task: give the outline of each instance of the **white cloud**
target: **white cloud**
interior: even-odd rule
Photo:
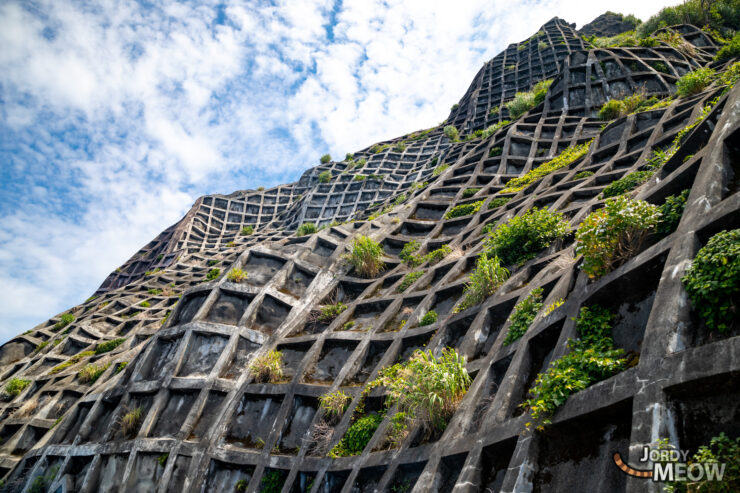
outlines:
[[[328,0],[263,2],[230,0],[221,8],[215,1],[197,5],[167,1],[144,5],[134,1],[77,3],[69,0],[42,0],[31,5],[18,0],[0,4],[0,157],[2,161],[0,253],[0,342],[87,298],[107,274],[167,226],[179,220],[198,195],[286,182],[295,179],[329,149],[336,157],[402,133],[434,125],[446,117],[450,106],[460,98],[482,64],[510,43],[528,37],[554,15],[582,24],[608,9],[634,13],[644,18],[667,2],[584,2],[573,0],[545,0],[539,3],[473,0],[461,3],[423,0],[343,2],[335,13],[336,4]]]

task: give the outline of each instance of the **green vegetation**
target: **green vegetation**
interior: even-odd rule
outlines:
[[[637,171],[628,174],[605,187],[601,194],[601,198],[609,198],[624,194],[633,190],[650,179],[653,175],[655,171]]]
[[[5,393],[13,397],[17,396],[31,384],[30,380],[28,380],[17,378],[13,378],[5,385]]]
[[[207,266],[210,266],[208,267],[215,265],[219,263],[219,260],[213,259],[207,261]]]
[[[664,204],[660,208],[660,218],[656,230],[657,234],[667,235],[675,231],[679,223],[683,213],[690,190],[686,189],[679,194],[666,197]]]
[[[355,326],[356,322],[354,321],[348,321],[342,326],[341,330],[345,331],[348,330],[352,329]]]
[[[66,313],[61,316],[59,321],[54,325],[54,331],[58,331],[64,328],[70,324],[75,321],[75,316],[69,313]]]
[[[488,210],[492,209],[506,205],[511,199],[511,197],[497,197],[493,199],[492,199],[488,206]]]
[[[706,323],[707,328],[723,333],[729,331],[737,315],[737,294],[740,289],[740,228],[715,234],[698,252],[692,263],[681,280],[697,312]]]
[[[236,246],[236,243],[233,241],[227,242],[225,246],[231,248]]]
[[[439,262],[452,252],[452,249],[446,243],[439,248],[432,251],[428,253],[423,257],[423,261],[427,261],[431,266]]]
[[[688,482],[684,481],[678,482],[667,482],[664,489],[664,493],[692,493],[696,492],[707,493],[726,493],[740,491],[740,436],[733,441],[723,432],[716,436],[711,438],[709,446],[701,445],[698,450],[688,462],[689,464],[700,463],[719,464],[719,468],[725,467],[722,479],[709,480],[705,476],[702,480]],[[660,445],[667,445],[667,440],[662,440]]]
[[[339,442],[331,450],[328,455],[332,458],[346,457],[360,454],[364,449],[383,420],[382,416],[378,414],[370,414],[359,419],[352,424]]]
[[[594,171],[582,171],[578,173],[571,179],[574,180],[578,180],[589,177],[594,175]]]
[[[545,80],[537,83],[530,92],[522,92],[516,93],[515,98],[511,101],[505,104],[512,119],[516,119],[531,109],[543,102],[548,89],[552,82],[552,80]]]
[[[486,250],[489,255],[498,257],[504,265],[518,264],[534,258],[541,250],[549,246],[553,241],[564,238],[570,229],[568,222],[561,213],[549,211],[547,207],[540,209],[533,207],[523,215],[514,217],[491,232],[486,240]]]
[[[454,126],[450,125],[444,127],[443,131],[444,135],[448,137],[451,141],[455,142],[459,140],[459,135],[458,131]]]
[[[246,492],[249,482],[247,479],[239,479],[235,484],[235,490],[237,493],[241,493]]]
[[[352,251],[344,257],[354,268],[359,275],[365,277],[375,277],[384,267],[384,263],[382,259],[383,254],[383,250],[381,245],[372,239],[366,236],[360,235],[352,241]]]
[[[210,269],[205,278],[209,281],[211,281],[215,279],[219,276],[221,272],[219,268],[212,268],[214,269]]]
[[[158,464],[163,468],[164,468],[167,462],[169,455],[169,453],[163,453],[165,454],[161,454],[157,459]]]
[[[52,368],[49,373],[54,374],[58,373],[76,364],[84,358],[95,355],[95,351],[83,351],[71,357],[66,361]]]
[[[655,96],[646,99],[643,93],[636,93],[620,100],[614,99],[608,101],[603,105],[599,111],[599,119],[607,121],[626,116],[632,113],[644,111],[651,108],[661,101]]]
[[[535,318],[537,314],[543,305],[542,295],[543,291],[542,288],[535,288],[529,293],[527,297],[516,304],[512,313],[509,318],[510,324],[508,331],[503,342],[504,346],[511,344],[523,336]]]
[[[148,294],[156,296],[162,294],[162,289],[156,288],[152,288],[147,290]]]
[[[426,312],[424,316],[423,315],[419,322],[419,326],[425,326],[433,324],[437,322],[438,318],[438,314],[433,310],[429,310],[431,311]]]
[[[398,292],[403,292],[411,285],[417,280],[424,275],[424,271],[415,271],[409,273],[405,276],[400,284],[397,289]]]
[[[404,262],[412,266],[418,265],[420,264],[416,262],[418,257],[413,254],[420,248],[420,244],[417,240],[412,240],[404,245],[399,254],[399,258]]]
[[[119,373],[125,369],[128,364],[128,362],[124,361],[125,362],[120,362],[116,368],[116,373]]]
[[[467,188],[463,191],[462,198],[469,198],[473,196],[481,190],[481,188]]]
[[[318,320],[323,323],[330,323],[338,316],[347,309],[347,306],[341,302],[337,302],[336,304],[327,305],[320,307],[320,312],[318,316]]]
[[[433,265],[439,262],[452,252],[452,249],[446,244],[442,245],[441,247],[430,252],[425,255],[416,255],[415,253],[420,247],[419,242],[415,240],[406,243],[399,254],[399,258],[410,266],[415,267],[424,263],[424,262],[428,262]]]
[[[575,162],[588,153],[593,139],[587,142],[567,148],[555,158],[542,164],[536,168],[532,169],[523,175],[512,179],[507,182],[505,188],[498,193],[510,193],[520,191],[536,181],[553,172]]]
[[[120,425],[121,429],[123,435],[127,437],[131,437],[137,430],[141,422],[143,415],[143,411],[141,407],[136,407],[130,411],[125,414],[121,419]]]
[[[280,493],[286,478],[285,475],[286,475],[285,471],[277,469],[267,469],[263,475],[260,482],[260,493]]]
[[[489,155],[488,153],[489,158],[501,156],[501,155],[503,151],[502,147],[496,146],[497,147],[492,147],[489,151]]]
[[[240,283],[248,278],[248,273],[240,268],[234,268],[229,271],[227,276],[227,280],[234,283]]]
[[[715,61],[721,61],[728,60],[733,58],[740,57],[740,32],[736,32],[731,39],[726,45],[722,46],[715,56]]]
[[[110,365],[110,363],[104,364],[99,365],[94,363],[89,363],[80,370],[77,375],[79,380],[83,383],[87,383],[91,384],[95,382],[107,369]]]
[[[254,230],[253,226],[249,225],[250,226],[246,226],[241,229],[240,234],[243,236],[251,235],[254,231]]]
[[[607,200],[604,207],[591,213],[581,224],[576,233],[576,254],[583,254],[583,270],[592,278],[597,278],[609,272],[638,252],[645,238],[657,225],[660,217],[659,207],[640,200],[632,200],[622,195]]]
[[[677,92],[680,97],[687,97],[698,93],[702,91],[712,83],[715,78],[715,71],[710,68],[699,68],[691,72],[684,74],[676,83]]]
[[[337,390],[333,392],[321,395],[319,398],[320,407],[324,410],[326,415],[333,420],[339,418],[345,411],[351,400],[350,396],[341,390]]]
[[[437,177],[447,169],[449,168],[449,164],[444,163],[439,165],[433,170],[432,175],[433,177]]]
[[[150,303],[146,300],[139,303],[139,306],[147,308],[150,307]]]
[[[28,493],[45,493],[54,480],[57,474],[59,468],[58,464],[49,470],[47,474],[46,472],[40,476],[36,476],[30,485],[28,489]]]
[[[112,351],[127,340],[124,338],[117,338],[115,339],[98,344],[98,345],[95,351],[95,355],[103,354]]]
[[[325,164],[331,161],[331,157],[330,154],[326,154],[321,156],[320,161],[321,164]]]
[[[296,231],[296,236],[303,236],[311,234],[318,232],[318,227],[313,223],[304,223],[298,227]]]
[[[330,171],[328,170],[322,172],[318,175],[318,179],[319,183],[327,183],[331,180],[332,176]]]
[[[475,213],[479,211],[484,201],[480,200],[472,203],[462,204],[458,205],[454,207],[449,211],[445,215],[445,219],[450,219],[470,215]]]
[[[582,390],[623,370],[627,361],[620,357],[624,351],[614,348],[611,332],[614,316],[607,310],[597,305],[589,307],[582,307],[576,325],[579,338],[568,340],[569,353],[554,361],[545,372],[538,375],[529,393],[531,397],[523,402],[522,406],[528,408],[533,421],[542,423],[538,428],[550,423],[548,416],[555,412],[566,401],[569,396]],[[527,427],[532,425],[528,422]]]
[[[495,292],[509,277],[509,271],[504,267],[500,265],[500,261],[498,257],[494,255],[489,256],[487,252],[481,253],[476,262],[476,268],[470,275],[465,287],[463,300],[454,308],[453,312],[459,312],[481,303]]]
[[[401,141],[398,141],[393,147],[394,150],[398,152],[403,152],[406,148],[407,146],[405,142]]]
[[[256,382],[263,383],[267,382],[272,383],[278,383],[284,378],[284,372],[283,355],[280,351],[272,350],[267,353],[261,355],[255,358],[253,362],[249,366],[249,370],[253,375]]]
[[[639,36],[645,37],[661,28],[678,24],[687,23],[701,28],[706,27],[718,31],[726,36],[730,36],[732,32],[740,30],[740,9],[737,0],[717,0],[710,2],[705,2],[701,0],[687,0],[677,5],[663,8],[656,14],[640,25],[637,30]]]

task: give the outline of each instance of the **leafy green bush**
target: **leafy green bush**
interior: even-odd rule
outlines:
[[[227,280],[234,283],[239,283],[247,279],[249,273],[240,268],[232,268],[227,275]]]
[[[443,131],[445,136],[447,136],[451,141],[455,142],[459,140],[459,135],[458,131],[454,126],[450,125],[444,127]]]
[[[324,394],[319,397],[319,402],[321,407],[329,418],[334,419],[341,417],[341,416],[347,408],[351,400],[351,396],[340,390],[336,390],[336,391]]]
[[[640,200],[633,200],[623,195],[607,200],[603,208],[595,211],[585,218],[576,232],[576,254],[583,254],[583,270],[592,278],[599,277],[611,271],[615,267],[633,256],[638,252],[644,239],[658,223],[660,212],[658,207]]]
[[[501,265],[498,256],[490,256],[485,252],[481,253],[476,262],[476,268],[470,275],[465,287],[463,300],[454,308],[454,312],[459,312],[481,303],[495,292],[509,277],[509,271]]]
[[[423,256],[423,261],[427,261],[431,266],[439,262],[452,252],[452,249],[446,243],[439,248],[432,251]]]
[[[523,189],[532,183],[555,171],[573,163],[583,156],[588,152],[593,139],[587,142],[567,148],[556,157],[549,161],[544,163],[536,168],[533,168],[523,175],[512,179],[507,182],[505,188],[498,193],[508,193],[517,192]]]
[[[403,292],[411,285],[417,280],[424,275],[424,271],[414,271],[416,272],[411,272],[406,275],[403,280],[400,284],[397,289],[398,292]]]
[[[522,92],[516,93],[515,98],[511,101],[505,104],[506,107],[509,111],[511,118],[516,119],[529,110],[535,107],[539,104],[544,101],[547,91],[553,80],[545,80],[537,83],[530,92]]]
[[[47,490],[54,480],[56,476],[59,469],[59,464],[51,468],[48,473],[44,471],[44,475],[36,476],[31,483],[28,489],[28,493],[43,493],[47,491]]]
[[[256,382],[263,382],[278,383],[284,378],[284,371],[283,356],[282,352],[276,350],[272,350],[257,357],[249,366],[250,371],[254,376]]]
[[[415,240],[411,240],[413,241],[406,243],[399,254],[399,258],[404,262],[412,266],[418,265],[421,263],[418,256],[414,255],[415,252],[419,250],[420,246],[419,242]]]
[[[66,313],[61,316],[59,321],[55,324],[54,329],[56,331],[60,330],[75,321],[75,316],[69,313]]]
[[[678,482],[667,482],[664,489],[664,493],[692,493],[696,492],[707,493],[724,493],[740,491],[740,436],[733,441],[722,431],[718,436],[712,437],[709,446],[701,445],[688,463],[717,464],[725,467],[722,479],[709,480],[706,477],[697,481],[688,482],[684,481]]]
[[[644,37],[663,27],[686,23],[702,28],[708,27],[723,33],[729,33],[740,30],[740,11],[737,0],[716,0],[712,2],[702,2],[702,0],[687,0],[677,5],[663,8],[656,14],[640,25],[637,30],[639,35]]]
[[[462,198],[469,198],[473,196],[481,190],[481,188],[467,188],[463,191]]]
[[[406,148],[407,147],[405,142],[401,141],[399,142],[397,142],[393,147],[394,150],[399,152],[403,152]]]
[[[699,68],[691,72],[684,74],[676,83],[677,92],[680,97],[687,97],[701,92],[713,82],[715,75],[714,69],[708,68]]]
[[[437,322],[438,318],[438,314],[433,310],[429,310],[420,320],[419,325],[421,326],[425,326],[433,324]]]
[[[286,479],[286,472],[278,469],[266,469],[260,481],[260,493],[279,493],[282,491],[283,485]]]
[[[433,170],[432,175],[434,177],[438,176],[445,171],[445,170],[449,168],[449,165],[445,163],[439,165]]]
[[[123,435],[127,437],[130,437],[137,431],[143,417],[143,411],[141,407],[138,407],[131,410],[122,416],[120,424]]]
[[[318,232],[318,227],[313,223],[303,223],[297,228],[296,232],[296,236],[302,236],[312,234]]]
[[[512,313],[509,318],[510,324],[508,331],[503,342],[504,346],[511,344],[523,336],[535,318],[537,314],[543,305],[542,295],[543,291],[542,288],[535,288],[529,293],[527,297],[516,304]]]
[[[383,251],[382,246],[370,238],[362,235],[354,239],[352,243],[352,251],[344,257],[355,269],[360,276],[367,277],[375,277],[384,267],[384,263],[382,259]]]
[[[382,416],[378,414],[370,414],[359,419],[351,425],[340,441],[331,450],[328,455],[332,458],[346,457],[360,454],[364,449],[383,420]]]
[[[705,322],[707,327],[722,333],[727,332],[738,315],[736,303],[737,294],[740,289],[740,229],[723,231],[713,236],[704,247],[699,250],[691,265],[682,278],[682,282],[696,310]]]
[[[221,272],[219,268],[212,268],[214,269],[210,269],[206,276],[206,279],[210,281],[215,279],[219,276]]]
[[[330,154],[326,154],[322,156],[321,155],[320,162],[321,164],[325,164],[331,161],[331,158]]]
[[[561,213],[549,211],[547,207],[540,209],[534,207],[522,215],[514,217],[491,232],[486,240],[486,248],[489,255],[498,257],[504,265],[509,265],[524,262],[533,258],[543,249],[549,246],[553,241],[564,238],[570,228],[568,222]]]
[[[318,175],[318,179],[319,183],[328,183],[331,179],[332,176],[330,171],[327,170],[322,172]]]
[[[113,350],[125,342],[127,340],[124,338],[117,338],[112,340],[101,343],[96,347],[95,353],[96,355],[103,354],[109,352]]]
[[[601,120],[608,121],[637,112],[642,111],[651,107],[660,101],[657,97],[646,98],[642,93],[636,93],[620,100],[613,99],[606,102],[599,111],[599,117]]]
[[[578,180],[589,177],[594,175],[594,171],[582,171],[578,173],[571,179],[574,180]]]
[[[388,393],[386,406],[391,407],[397,404],[399,411],[406,413],[407,420],[417,419],[430,431],[443,431],[458,407],[470,386],[472,380],[465,367],[466,363],[465,358],[457,353],[456,349],[444,348],[438,358],[430,351],[416,350],[408,362],[394,365],[381,371],[378,378],[369,384],[368,388],[384,385]]]
[[[635,189],[640,185],[644,183],[652,177],[654,173],[653,171],[637,171],[628,174],[621,178],[612,182],[602,191],[601,196],[603,198],[608,198],[624,194]]]
[[[15,397],[19,395],[23,390],[31,384],[30,380],[28,380],[17,378],[12,378],[6,385],[4,390],[9,396]]]
[[[501,155],[503,151],[502,147],[498,146],[494,147],[492,147],[489,151],[489,155],[488,153],[489,158],[496,157]]]
[[[464,216],[473,214],[479,211],[484,201],[482,200],[476,202],[458,205],[454,207],[449,211],[445,215],[445,219],[450,219]]]
[[[624,352],[620,349],[615,349],[611,335],[612,324],[614,317],[609,311],[597,305],[582,307],[576,325],[579,338],[568,340],[569,353],[552,362],[546,371],[537,375],[535,382],[529,392],[530,398],[523,402],[522,406],[529,409],[532,418],[536,423],[542,419],[542,425],[551,423],[547,417],[564,404],[569,396],[617,373],[624,369],[626,360],[620,357]],[[532,424],[527,422],[528,428]]]
[[[732,39],[717,52],[714,59],[717,61],[722,61],[727,60],[733,58],[740,57],[740,31],[732,37]]]
[[[139,303],[139,306],[147,308],[150,307],[150,303],[146,300]]]
[[[337,302],[336,304],[327,305],[320,307],[320,312],[318,316],[318,321],[325,323],[330,323],[338,316],[347,309],[347,306],[341,302]]]
[[[659,234],[667,235],[675,231],[681,219],[690,190],[686,189],[679,194],[666,197],[664,204],[660,208],[660,219],[655,231]]]
[[[240,234],[244,236],[251,235],[254,231],[254,230],[253,226],[249,225],[250,226],[246,226],[241,229]]]
[[[101,376],[110,365],[110,363],[105,364],[87,363],[78,373],[78,379],[83,383],[88,383],[92,384]]]

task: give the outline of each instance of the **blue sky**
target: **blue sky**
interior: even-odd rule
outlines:
[[[165,228],[180,219],[199,195],[281,184],[295,180],[326,151],[338,158],[382,139],[438,124],[462,95],[480,66],[510,43],[525,39],[555,15],[581,26],[607,9],[647,17],[671,2],[550,0],[534,1],[469,0],[465,2],[433,1],[262,1],[168,2],[40,0],[2,2],[0,13],[0,343],[87,298],[111,271]]]

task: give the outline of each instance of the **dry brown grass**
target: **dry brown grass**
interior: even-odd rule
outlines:
[[[34,414],[39,404],[38,399],[34,397],[26,401],[18,408],[16,410],[13,415],[14,418],[26,418]]]

